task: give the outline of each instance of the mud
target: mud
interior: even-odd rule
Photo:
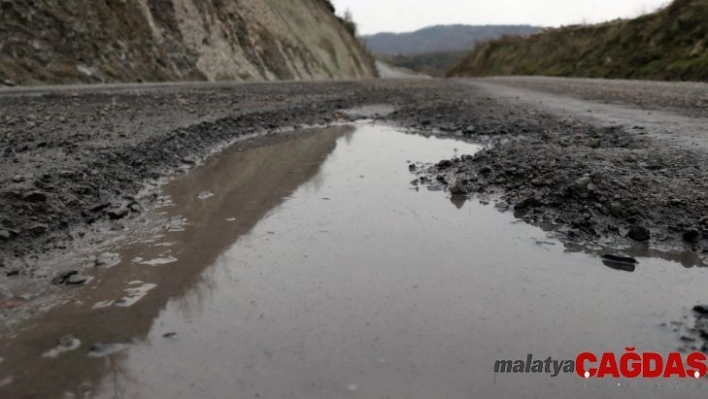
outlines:
[[[643,119],[630,109],[600,112],[592,117],[581,116],[576,103],[575,117],[571,119],[572,101],[550,96],[550,101],[557,117],[563,124],[521,133],[518,129],[513,131],[514,140],[495,143],[486,150],[472,156],[442,161],[421,173],[423,180],[461,195],[475,195],[496,201],[502,210],[512,209],[518,217],[532,224],[550,226],[567,242],[592,243],[617,247],[627,245],[632,241],[646,243],[651,247],[660,247],[695,253],[701,266],[708,264],[708,182],[706,178],[708,157],[704,142],[708,136],[703,119],[673,116],[677,119],[689,119],[683,123],[670,123],[670,127],[657,125],[653,118]],[[549,97],[531,92],[515,92],[501,86],[497,92],[506,93],[506,101],[514,92],[522,103],[535,112],[549,112],[549,105],[535,106],[529,104],[534,97],[549,101]],[[583,104],[585,108],[599,109],[596,104]],[[491,93],[494,87],[482,83],[484,89]],[[623,112],[624,119],[615,117]]]
[[[389,213],[419,220],[424,214],[428,223],[414,226],[413,239],[441,243],[427,249],[455,269],[497,244],[495,271],[514,265],[535,263],[540,288],[560,270],[537,268],[577,259],[583,272],[589,263],[616,277],[599,274],[588,284],[613,298],[629,284],[637,305],[612,316],[628,341],[640,330],[648,347],[672,349],[678,341],[701,350],[705,319],[690,309],[707,301],[691,288],[701,284],[708,246],[705,128],[699,106],[687,113],[675,113],[680,101],[662,102],[661,88],[646,84],[640,96],[656,95],[642,104],[656,119],[644,118],[635,104],[606,106],[578,95],[564,102],[568,89],[548,89],[542,94],[510,84],[471,81],[403,80],[300,84],[197,84],[16,89],[0,92],[0,314],[4,359],[25,359],[1,362],[0,386],[19,389],[37,375],[46,375],[48,382],[37,385],[38,394],[54,395],[63,389],[76,389],[76,375],[84,375],[93,390],[118,365],[113,359],[153,334],[179,339],[181,331],[152,331],[153,321],[165,307],[203,284],[205,268],[218,263],[237,238],[248,233],[286,200],[271,190],[274,181],[286,193],[319,176],[323,158],[352,134],[345,131],[323,136],[295,132],[303,127],[345,124],[366,119],[384,123],[408,131],[411,142],[430,135],[477,143],[474,151],[440,154],[437,159],[404,144],[406,140],[380,144],[391,157],[401,151],[410,151],[397,176],[356,195],[371,198],[403,182],[407,192],[424,194],[429,201],[406,209],[405,200],[394,199]],[[32,364],[44,353],[61,347],[61,338],[71,335],[81,341],[81,347],[57,356],[75,362],[64,368]],[[226,147],[226,152],[261,148],[253,160],[229,166],[227,176],[209,166]],[[591,100],[603,97],[618,103],[621,92],[635,90],[623,83],[594,85]],[[525,259],[533,248],[574,254],[570,257]],[[314,157],[301,172],[269,170],[285,163],[302,161],[302,157]],[[292,153],[275,149],[281,140],[302,137],[303,148]],[[517,244],[518,236],[535,238],[512,259],[498,256]],[[495,218],[499,233],[485,237],[491,227],[468,231],[485,217]],[[513,329],[533,335],[554,322],[530,323]],[[336,397],[343,385],[361,393],[361,383],[351,382],[322,390]],[[447,240],[463,249],[476,242],[487,243],[464,255],[443,244]],[[640,263],[602,262],[602,255],[635,257]],[[513,279],[505,275],[483,280],[490,286],[512,285]],[[650,315],[639,305],[663,298],[661,310]],[[320,196],[314,209],[338,202],[330,194]],[[268,229],[256,238],[271,243],[280,233]],[[596,331],[596,346],[619,340]],[[89,364],[84,357],[88,350],[109,363]],[[439,231],[437,216],[451,210],[447,227]],[[470,303],[486,303],[490,298],[460,296]],[[382,298],[362,313],[387,306]],[[374,209],[388,202],[380,198],[364,207]],[[536,306],[561,312],[544,299]],[[175,178],[183,183],[162,190],[163,185]],[[372,228],[368,235],[380,237],[385,229]],[[389,172],[392,164],[363,176]],[[480,340],[456,340],[458,348]],[[472,323],[483,325],[494,318],[487,316]],[[511,220],[525,221],[528,225],[507,226]],[[519,340],[517,350],[522,351],[529,340]],[[488,306],[498,315],[510,310]],[[232,205],[230,215],[216,211]],[[505,348],[516,338],[504,336]],[[410,331],[424,331],[424,321]],[[327,246],[309,242],[323,252]],[[614,311],[605,301],[603,312]],[[363,167],[365,159],[348,168]],[[440,367],[453,367],[441,360]]]
[[[608,388],[578,387],[576,375],[551,377],[492,375],[496,359],[525,357],[527,353],[571,359],[579,350],[636,345],[662,352],[677,349],[670,322],[683,319],[693,310],[676,306],[675,298],[698,305],[708,279],[705,269],[681,267],[679,262],[636,254],[635,273],[625,273],[602,265],[602,259],[588,249],[575,249],[489,205],[411,184],[410,166],[480,151],[480,146],[455,140],[415,135],[365,123],[359,125],[268,136],[261,141],[241,142],[164,187],[166,206],[157,209],[166,222],[159,233],[122,242],[109,249],[122,260],[115,267],[91,269],[92,281],[74,290],[71,300],[49,311],[2,340],[0,380],[12,381],[0,389],[4,396],[155,397],[289,397],[499,397],[523,391],[533,396],[596,397]],[[629,397],[665,397],[666,390],[648,389],[622,393]],[[696,392],[672,387],[671,394],[686,398]],[[174,262],[145,264],[151,260],[168,258]],[[204,190],[214,194],[207,199],[197,198]],[[179,229],[172,228],[172,219],[181,221]]]

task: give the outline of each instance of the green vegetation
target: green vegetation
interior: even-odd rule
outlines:
[[[534,75],[668,80],[708,80],[708,0],[675,0],[672,4],[656,12],[631,20],[620,20],[597,25],[571,26],[550,30],[527,37],[517,37],[507,36],[481,44],[448,73],[450,77],[505,75]]]
[[[468,52],[438,52],[425,54],[407,56],[403,55],[389,56],[379,56],[379,58],[393,66],[404,68],[427,75],[435,77],[442,77],[465,56]]]

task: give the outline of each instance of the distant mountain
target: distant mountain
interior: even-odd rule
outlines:
[[[421,29],[417,31],[408,33],[380,33],[363,37],[368,47],[373,53],[381,55],[414,55],[438,52],[450,52],[469,51],[473,49],[476,43],[500,37],[504,35],[521,35],[535,33],[543,28],[526,25],[496,25],[480,26],[458,25],[439,25]]]

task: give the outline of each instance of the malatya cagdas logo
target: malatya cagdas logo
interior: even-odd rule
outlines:
[[[547,374],[555,378],[562,373],[567,374],[574,373],[582,379],[624,378],[631,379],[643,378],[647,379],[666,378],[700,378],[705,377],[708,371],[706,354],[699,352],[684,354],[673,352],[665,356],[654,352],[637,352],[635,347],[626,347],[624,353],[618,355],[612,352],[607,352],[600,354],[589,352],[580,353],[574,360],[554,360],[551,356],[543,360],[536,359],[530,354],[523,360],[496,360],[494,367],[494,373],[532,373]]]

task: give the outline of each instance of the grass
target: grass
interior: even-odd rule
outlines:
[[[525,37],[505,37],[482,44],[448,72],[448,76],[534,75],[669,80],[708,80],[708,45],[708,0],[677,0],[664,9],[632,20],[621,20],[595,25],[579,25],[560,28]]]

